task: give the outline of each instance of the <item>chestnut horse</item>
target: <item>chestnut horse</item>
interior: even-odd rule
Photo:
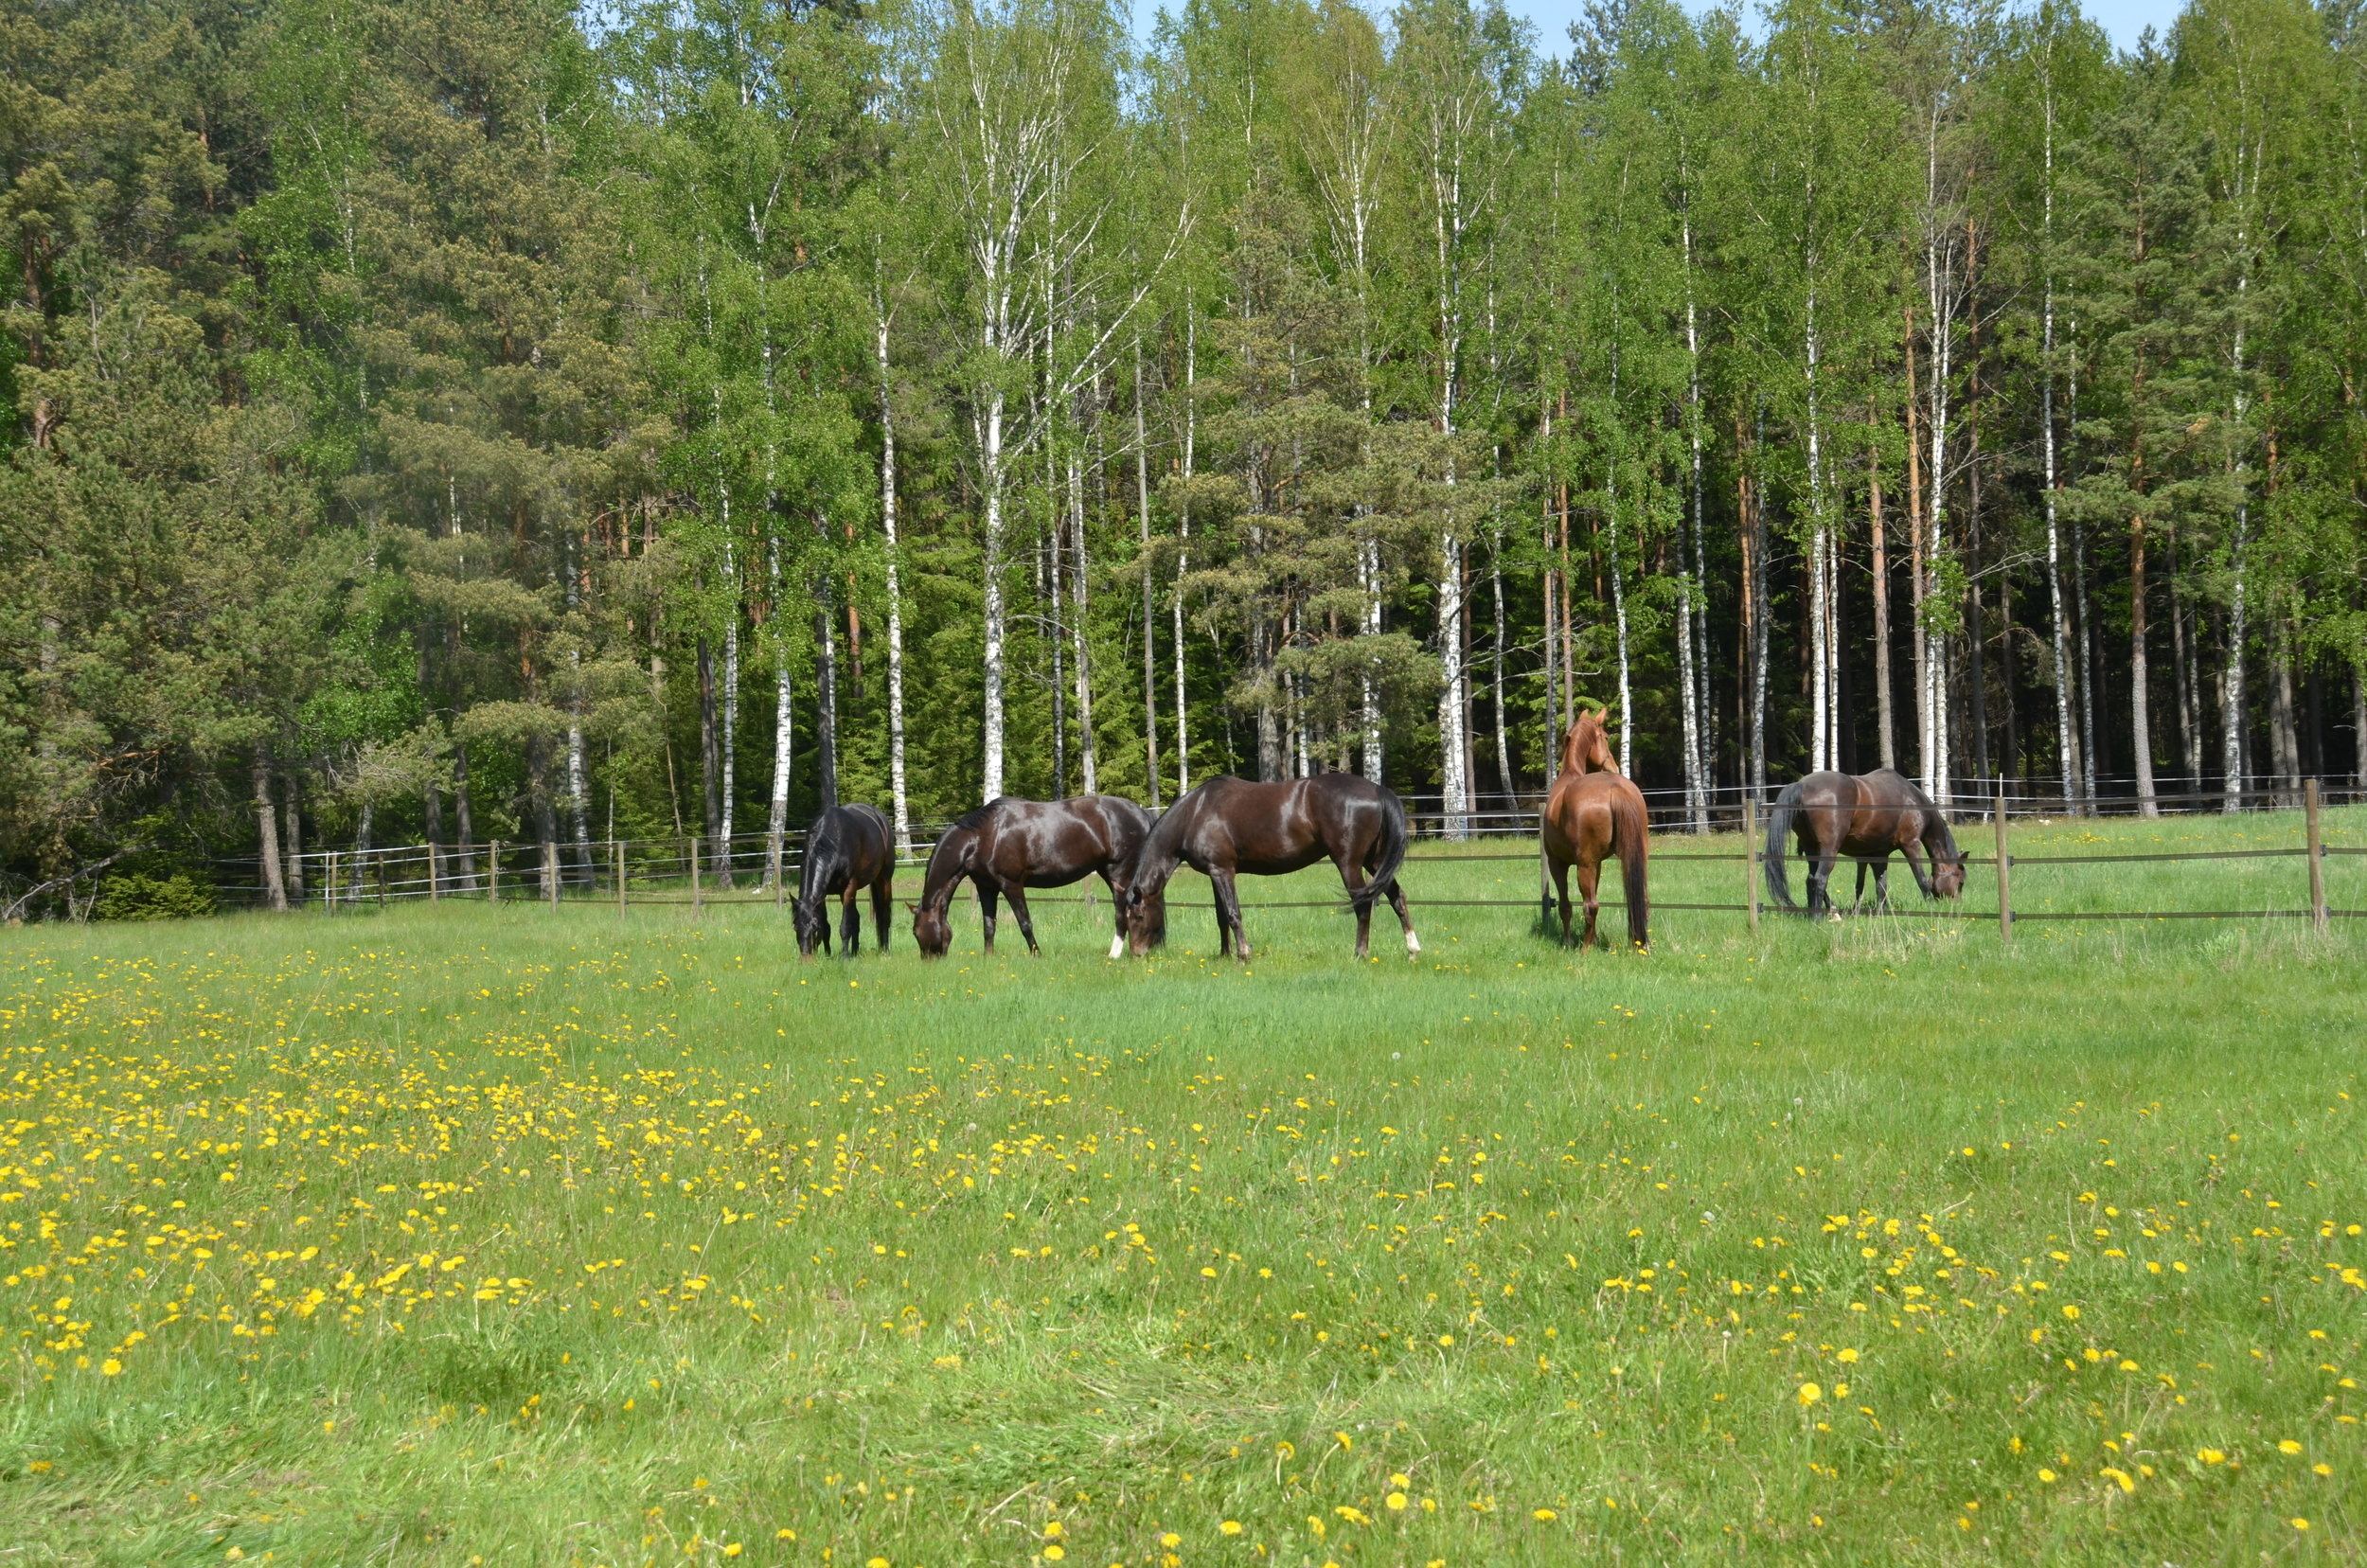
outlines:
[[[1576,945],[1609,945],[1597,933],[1599,866],[1603,859],[1613,855],[1620,861],[1625,889],[1629,943],[1639,949],[1648,946],[1647,855],[1648,820],[1641,791],[1615,769],[1600,713],[1586,709],[1564,737],[1559,766],[1540,823],[1542,845],[1558,891],[1562,946],[1571,946],[1572,905],[1568,886],[1568,870],[1576,865],[1585,922]]]
[[[858,953],[861,919],[855,901],[858,892],[869,889],[881,952],[887,950],[895,858],[889,825],[878,808],[860,803],[832,807],[822,813],[809,829],[792,918],[801,957],[811,959],[817,944],[826,952],[831,950],[828,900],[834,893],[843,900],[842,936],[846,956]]]
[[[1788,882],[1785,841],[1795,836],[1802,854],[1809,860],[1807,915],[1834,914],[1827,884],[1836,860],[1844,854],[1859,861],[1857,893],[1861,901],[1869,864],[1877,871],[1878,909],[1886,906],[1888,856],[1901,851],[1925,898],[1954,899],[1962,893],[1965,863],[1944,815],[1917,785],[1890,768],[1860,775],[1816,772],[1784,789],[1771,812],[1765,852],[1767,888],[1784,909],[1796,910]],[[1917,855],[1919,847],[1931,862],[1929,875]]]
[[[1252,954],[1241,923],[1236,875],[1284,875],[1328,858],[1339,870],[1357,918],[1356,956],[1368,957],[1371,907],[1385,895],[1402,924],[1410,958],[1421,951],[1397,874],[1404,860],[1408,830],[1403,807],[1396,793],[1357,775],[1326,773],[1296,780],[1264,783],[1219,775],[1195,788],[1160,817],[1143,845],[1120,897],[1131,953],[1143,956],[1152,943],[1153,911],[1181,862],[1209,877],[1214,888],[1220,954],[1229,950],[1245,964]]]
[[[1065,886],[1090,874],[1099,874],[1116,904],[1134,857],[1154,824],[1149,812],[1129,799],[1096,794],[1041,803],[1005,795],[961,817],[942,834],[930,857],[918,903],[912,904],[915,938],[925,958],[946,954],[952,936],[948,912],[955,889],[967,878],[980,899],[985,953],[994,952],[998,898],[1008,898],[1031,954],[1040,954],[1023,889]],[[1122,905],[1109,957],[1123,955],[1126,928]],[[1164,898],[1154,901],[1154,942],[1164,937]]]

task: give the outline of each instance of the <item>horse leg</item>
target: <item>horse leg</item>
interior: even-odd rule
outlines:
[[[1109,956],[1112,961],[1125,956],[1126,935],[1126,912],[1118,884],[1105,868],[1099,875],[1111,896],[1115,921],[1115,933]]]
[[[1915,880],[1919,889],[1925,899],[1931,900],[1937,897],[1934,886],[1925,867],[1918,845],[1912,843],[1901,846],[1900,851]]]
[[[1809,890],[1808,912],[1812,918],[1820,912],[1834,919],[1840,918],[1833,908],[1829,893],[1829,881],[1838,854],[1837,848],[1827,849],[1820,848],[1808,876]]]
[[[842,896],[842,917],[841,921],[845,955],[851,957],[856,956],[860,951],[861,916],[857,901],[857,889],[850,884]]]
[[[1407,898],[1397,881],[1393,876],[1386,895],[1397,917],[1400,921],[1405,936],[1409,960],[1418,960],[1421,947],[1411,919]]]
[[[1854,918],[1862,911],[1864,894],[1868,872],[1868,863],[1860,859],[1856,862],[1856,883],[1851,913]]]
[[[1041,951],[1033,932],[1031,916],[1024,896],[1023,885],[1014,882],[1006,885],[1004,891],[1018,919],[1031,956],[1041,957]]]
[[[993,955],[995,935],[998,920],[998,892],[992,883],[981,879],[975,884],[980,901],[984,955]]]
[[[1598,892],[1600,859],[1589,860],[1581,856],[1576,866],[1584,916],[1584,923],[1578,945],[1581,949],[1602,942],[1596,930],[1599,908]]]
[[[1888,859],[1876,864],[1875,876],[1877,892],[1876,914],[1889,913],[1891,908],[1887,888]]]
[[[1569,864],[1557,861],[1550,861],[1551,868],[1557,891],[1560,921],[1559,946],[1566,948],[1573,946],[1572,929],[1573,910],[1569,890]]]
[[[1233,872],[1228,869],[1219,869],[1211,874],[1211,882],[1215,886],[1220,926],[1227,927],[1231,931],[1233,953],[1244,965],[1251,960],[1251,952],[1241,921],[1237,885]]]
[[[871,890],[874,918],[880,953],[884,955],[888,950],[889,932],[893,906],[891,881],[884,880],[874,884]]]
[[[1365,886],[1362,869],[1352,857],[1344,852],[1334,856],[1335,864],[1350,899],[1357,920],[1355,957],[1361,961],[1369,957],[1369,933],[1371,915],[1370,900],[1360,900],[1357,896]]]

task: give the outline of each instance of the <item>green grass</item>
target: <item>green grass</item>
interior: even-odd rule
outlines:
[[[1823,924],[1669,909],[1649,955],[1564,953],[1536,936],[1534,910],[1444,901],[1534,896],[1533,864],[1479,860],[1408,868],[1426,953],[1409,964],[1384,910],[1362,966],[1336,913],[1251,908],[1254,965],[1219,961],[1200,880],[1182,878],[1165,957],[1108,964],[1106,907],[1039,901],[1045,958],[978,955],[975,913],[957,903],[955,957],[925,966],[899,924],[890,956],[803,965],[771,907],[441,909],[9,933],[0,950],[0,1316],[15,1346],[0,1464],[0,1562],[370,1563],[1298,1563],[2359,1561],[2367,1553],[2358,1370],[2367,1326],[2367,1146],[2359,1132],[2362,924],[2259,919],[2031,924],[2005,949],[1993,924],[1928,915]],[[2300,907],[2300,860],[2017,868],[2020,908]],[[2016,854],[2293,844],[2289,818],[2018,828]],[[1739,864],[1679,861],[1673,837],[1654,885],[1668,902],[1737,900]],[[2332,902],[2367,907],[2367,859],[2333,860]],[[1311,875],[1244,886],[1251,903],[1326,896]],[[2367,841],[2367,817],[2333,815],[2334,843]]]

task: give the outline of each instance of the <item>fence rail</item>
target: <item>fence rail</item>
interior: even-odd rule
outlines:
[[[1986,819],[1996,834],[1995,853],[1962,857],[1967,867],[1989,867],[1997,879],[1998,910],[1941,911],[1937,918],[1995,922],[2008,943],[2015,924],[2038,921],[2308,918],[2323,929],[2333,919],[2367,918],[2367,910],[2330,907],[2323,890],[2324,861],[2333,856],[2367,856],[2367,846],[2324,845],[2320,815],[2325,803],[2367,799],[2348,777],[2275,782],[2260,789],[2162,792],[2155,799],[2167,811],[2198,805],[2217,815],[2233,801],[2248,810],[2300,808],[2305,818],[2302,843],[2284,846],[2091,854],[2009,855],[2002,828],[2010,818],[2065,818],[2061,794],[1996,787],[1985,800],[1954,799],[1960,827]],[[406,902],[461,899],[494,903],[588,904],[707,907],[785,903],[801,869],[801,833],[735,833],[721,848],[698,834],[659,839],[396,846],[311,849],[285,858],[289,901],[340,916]],[[2287,859],[2308,859],[2308,906],[2300,909],[2028,912],[2013,905],[2013,867]],[[1408,819],[1416,840],[1407,863],[1539,861],[1541,889],[1537,899],[1429,899],[1426,907],[1554,907],[1538,849],[1459,848],[1516,835],[1534,840],[1539,796],[1495,796],[1466,812],[1446,813],[1416,798]],[[1755,930],[1761,913],[1763,801],[1750,790],[1728,787],[1714,793],[1707,819],[1743,830],[1738,849],[1664,847],[1652,860],[1742,864],[1746,896],[1737,902],[1653,900],[1662,909],[1744,914]],[[235,904],[264,902],[258,856],[215,860],[217,895]],[[1646,791],[1663,832],[1701,823],[1682,790]],[[899,867],[922,866],[947,822],[921,824]],[[1342,898],[1243,903],[1249,909],[1350,908]],[[1042,896],[1037,902],[1095,902],[1090,894]]]

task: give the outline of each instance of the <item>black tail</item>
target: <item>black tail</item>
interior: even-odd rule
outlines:
[[[1637,948],[1648,947],[1648,896],[1647,891],[1648,817],[1639,793],[1628,790],[1613,797],[1611,808],[1614,829],[1612,849],[1621,862],[1630,943]]]
[[[1788,912],[1798,909],[1789,888],[1785,847],[1791,834],[1793,819],[1803,803],[1803,781],[1794,781],[1781,792],[1770,814],[1764,859],[1767,888],[1778,904]]]
[[[1367,916],[1376,903],[1385,897],[1405,859],[1407,845],[1407,822],[1402,802],[1392,790],[1379,788],[1382,820],[1381,830],[1376,845],[1379,857],[1364,887],[1352,894],[1352,904],[1357,915]]]

